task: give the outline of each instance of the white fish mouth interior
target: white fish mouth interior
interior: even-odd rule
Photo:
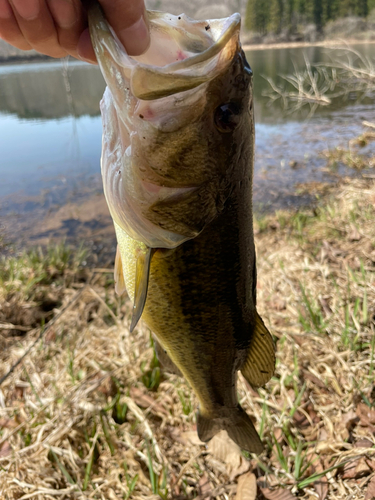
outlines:
[[[136,61],[143,64],[159,67],[163,67],[176,62],[184,60],[203,52],[215,43],[215,39],[211,36],[210,25],[207,21],[204,29],[198,28],[197,24],[201,25],[202,23],[194,22],[184,14],[179,16],[165,15],[165,19],[156,19],[151,25],[151,41],[148,50],[140,56],[131,58]],[[169,20],[168,30],[165,29],[165,22]]]
[[[132,95],[138,99],[149,100],[157,99],[192,89],[214,78],[224,70],[230,63],[238,49],[239,44],[240,14],[234,14],[228,18],[205,21],[195,21],[184,15],[177,16],[149,10],[148,15],[150,23],[151,45],[145,54],[137,57],[130,57],[106,21],[99,7],[89,12],[89,20],[91,37],[104,78],[115,95],[115,87],[130,88]]]

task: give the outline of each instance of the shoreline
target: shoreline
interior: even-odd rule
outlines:
[[[332,39],[313,42],[285,42],[263,43],[243,43],[241,48],[245,51],[275,49],[295,48],[312,47],[336,47],[349,46],[354,44],[358,45],[375,44],[375,39],[366,40],[353,38],[347,40],[341,39]],[[16,53],[8,54],[2,50],[0,45],[0,64],[25,63],[38,61],[43,62],[55,61],[58,59],[34,52],[24,51],[24,53]],[[75,60],[75,59],[70,57],[70,59]]]
[[[311,47],[315,46],[320,47],[324,46],[331,47],[338,47],[349,46],[354,44],[358,45],[375,44],[375,39],[368,40],[364,40],[352,38],[347,40],[339,39],[329,40],[325,40],[314,42],[278,42],[267,44],[266,43],[260,44],[254,44],[246,43],[242,44],[243,51],[252,50],[280,49],[287,48],[296,48]]]

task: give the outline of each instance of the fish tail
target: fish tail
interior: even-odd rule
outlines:
[[[224,408],[225,416],[207,417],[198,412],[197,419],[197,430],[199,438],[204,442],[208,441],[221,430],[226,430],[229,436],[240,448],[252,453],[260,454],[263,450],[263,445],[251,419],[239,405],[237,408]]]
[[[262,452],[264,447],[251,419],[243,409],[239,407],[238,410],[233,410],[233,416],[231,420],[231,425],[225,428],[229,436],[240,448],[252,453],[256,453],[258,454]]]

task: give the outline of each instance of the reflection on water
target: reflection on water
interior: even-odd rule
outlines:
[[[57,61],[6,65],[0,65],[0,112],[17,115],[18,118],[33,119],[50,119],[71,116],[79,117],[83,115],[99,116],[99,103],[105,87],[103,79],[97,66],[75,61]],[[265,90],[269,90],[269,85],[264,77],[269,77],[276,81],[280,81],[279,75],[292,74],[296,69],[303,69],[305,65],[305,56],[312,64],[320,62],[330,62],[338,52],[324,47],[306,47],[302,48],[269,49],[248,51],[246,55],[254,73],[254,92],[256,116],[257,123],[271,123],[303,120],[308,113],[290,116],[282,109],[282,103],[278,103],[270,110],[268,98],[262,95]],[[334,101],[334,107],[320,107],[316,114],[324,116],[355,103],[344,98]],[[363,44],[354,47],[367,57],[375,58],[375,44]]]
[[[21,191],[28,195],[34,195],[45,189],[61,184],[68,184],[70,188],[75,185],[76,175],[98,173],[101,144],[101,122],[99,116],[99,103],[105,84],[97,67],[81,63],[51,62],[8,65],[0,65],[0,153],[1,157],[0,170],[0,197]]]
[[[101,124],[98,117],[82,116],[78,118],[69,117],[60,119],[40,120],[30,120],[20,119],[13,115],[0,114],[0,135],[1,139],[0,150],[1,159],[0,168],[0,197],[14,193],[21,190],[30,195],[38,194],[42,188],[48,188],[59,182],[66,182],[69,177],[72,182],[76,174],[99,172],[99,162],[101,146]]]
[[[62,206],[69,200],[87,199],[100,190],[99,163],[101,143],[101,122],[99,114],[99,104],[104,88],[104,82],[98,68],[83,62],[53,62],[0,65],[0,219],[9,221],[10,213],[16,213],[25,224],[37,213],[40,221],[51,207]],[[295,67],[303,69],[305,54],[311,63],[329,61],[333,51],[318,46],[299,49],[278,49],[256,50],[246,53],[254,74],[254,93],[256,124],[256,154],[254,188],[256,206],[283,206],[297,201],[293,196],[293,184],[310,180],[318,181],[325,179],[324,162],[319,153],[323,150],[345,142],[362,131],[362,120],[374,121],[374,107],[372,103],[359,103],[338,98],[331,106],[319,108],[313,118],[306,122],[307,110],[296,115],[287,114],[279,102],[269,107],[269,100],[261,95],[268,86],[264,76],[277,80],[279,74],[293,73]],[[375,45],[359,45],[357,49],[369,57],[375,58]]]
[[[104,81],[97,67],[92,65],[73,61],[57,61],[55,62],[43,62],[5,65],[0,65],[0,111],[7,114],[15,114],[18,118],[33,119],[53,119],[71,116],[79,117],[83,115],[96,116],[100,113],[98,104],[105,87]]]

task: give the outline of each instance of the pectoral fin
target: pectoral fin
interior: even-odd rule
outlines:
[[[134,300],[130,330],[132,332],[140,319],[146,302],[150,268],[151,258],[153,253],[153,249],[147,247],[144,249],[140,249],[137,257],[136,266],[135,286],[134,295]]]
[[[258,313],[256,311],[256,321],[253,334],[248,351],[247,358],[241,370],[242,374],[251,386],[258,387],[265,385],[272,376],[275,368],[275,349],[272,337]]]
[[[125,282],[123,272],[122,262],[121,255],[119,247],[119,245],[117,245],[116,255],[115,260],[114,277],[115,285],[115,292],[120,296],[126,291]]]

